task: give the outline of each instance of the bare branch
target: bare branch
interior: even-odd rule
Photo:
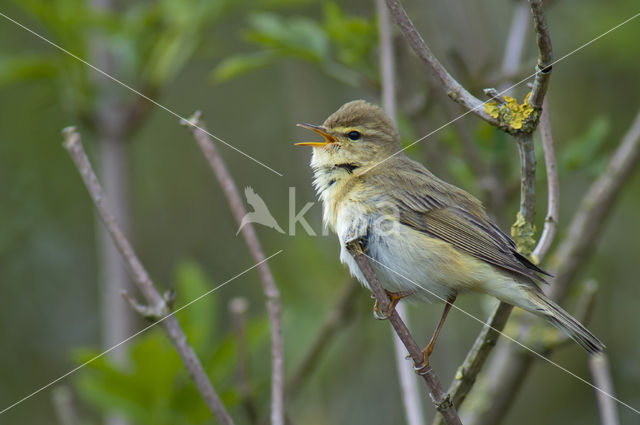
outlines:
[[[608,357],[605,353],[601,352],[589,357],[589,366],[594,385],[603,391],[595,391],[598,406],[601,425],[619,425],[620,423],[616,401],[611,396],[615,396],[613,382],[611,375]],[[604,393],[611,395],[609,396],[605,395]]]
[[[70,388],[65,385],[59,385],[54,387],[52,393],[52,399],[55,415],[59,425],[78,425],[79,422],[77,413],[73,401],[73,396]]]
[[[255,262],[259,263],[258,270],[264,293],[271,331],[272,388],[271,425],[284,425],[284,359],[282,325],[282,314],[279,290],[276,285],[269,266],[264,262],[265,256],[252,223],[246,223],[241,230],[244,239]],[[189,127],[195,139],[209,163],[226,197],[236,222],[240,225],[246,212],[242,199],[235,183],[215,145],[205,130],[205,123],[200,120],[200,113],[196,112],[188,121],[182,121],[180,123]]]
[[[538,50],[538,58],[536,72],[532,90],[529,98],[529,102],[534,108],[539,109],[542,107],[543,100],[545,96],[551,71],[551,66],[553,59],[551,40],[542,4],[542,0],[529,0],[530,5],[533,16]]]
[[[505,81],[502,82],[501,89],[503,90],[512,84],[512,80],[522,66],[523,47],[525,44],[529,27],[529,7],[525,0],[517,0],[514,5],[514,9],[502,63],[500,72],[502,76],[506,76]]]
[[[551,246],[556,234],[559,215],[559,183],[555,151],[551,129],[550,118],[548,108],[548,102],[545,96],[539,122],[539,128],[544,154],[547,184],[548,200],[547,213],[542,233],[537,245],[532,254],[533,261],[540,263],[545,256]]]
[[[602,230],[621,190],[640,160],[640,110],[634,121],[610,159],[607,169],[591,186],[584,196],[570,225],[569,231],[553,258],[553,263],[558,265],[555,279],[550,291],[550,296],[559,302],[564,301],[571,283],[575,281],[589,257],[597,237]],[[486,373],[487,380],[483,397],[492,401],[485,409],[476,409],[469,423],[476,425],[497,425],[505,414],[521,386],[533,362],[533,358],[530,354],[511,345],[503,344],[500,348]],[[531,338],[528,334],[523,338]]]
[[[237,350],[236,354],[237,362],[237,369],[238,391],[247,415],[249,424],[258,424],[258,410],[255,402],[253,398],[249,375],[249,359],[247,343],[246,326],[246,315],[248,308],[248,300],[243,297],[235,297],[229,303],[229,309],[232,321]]]
[[[398,0],[385,0],[392,17],[413,50],[438,80],[450,98],[485,121],[499,128],[503,127],[498,119],[494,118],[485,112],[482,101],[472,95],[459,83],[453,78],[433,54],[418,31],[414,26],[411,20]]]
[[[343,329],[348,322],[353,316],[354,306],[359,292],[360,286],[355,280],[351,280],[339,298],[337,303],[327,316],[326,320],[321,327],[307,352],[302,357],[302,359],[295,369],[287,383],[287,393],[290,398],[300,393],[303,384],[307,382],[309,377],[319,362],[319,360],[337,334],[339,330]]]
[[[430,365],[424,363],[424,355],[395,309],[392,309],[388,319],[398,336],[405,346],[414,364],[415,370],[424,380],[429,389],[431,398],[436,408],[444,418],[446,424],[461,424],[455,408],[448,395],[444,393],[439,380]],[[378,303],[382,311],[389,311],[391,303],[389,298],[377,277],[369,261],[368,255],[363,252],[362,245],[358,240],[348,243],[346,247],[358,265],[361,271],[367,280]]]
[[[136,255],[117,223],[82,145],[80,137],[73,127],[65,128],[63,133],[65,138],[64,147],[69,153],[78,169],[98,212],[114,242],[130,271],[132,278],[151,307],[165,316],[169,313],[169,308],[164,297],[158,292],[148,274]],[[193,349],[187,342],[186,336],[174,315],[170,315],[163,319],[160,324],[167,334],[180,356],[204,401],[222,424],[227,425],[232,425],[234,422],[214,389]]]

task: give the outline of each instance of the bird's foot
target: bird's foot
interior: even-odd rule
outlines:
[[[400,300],[408,296],[413,295],[413,292],[408,291],[392,292],[385,290],[385,292],[390,299],[390,303],[386,312],[381,314],[377,298],[374,304],[373,311],[373,315],[375,319],[382,320],[386,320],[390,318],[396,306]]]

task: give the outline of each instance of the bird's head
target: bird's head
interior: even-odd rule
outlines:
[[[322,135],[325,140],[318,142],[309,142],[297,143],[298,146],[312,146],[314,150],[314,157],[312,162],[314,166],[329,166],[341,164],[353,164],[359,167],[371,165],[384,160],[401,149],[401,145],[397,131],[393,123],[380,107],[362,100],[357,100],[346,103],[326,119],[321,126],[303,123],[297,125]]]

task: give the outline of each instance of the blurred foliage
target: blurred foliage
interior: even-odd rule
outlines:
[[[198,393],[174,347],[158,325],[128,343],[129,358],[127,366],[116,365],[104,355],[90,363],[74,377],[78,392],[86,402],[105,412],[116,410],[139,425],[170,425],[210,423],[211,414]],[[189,342],[202,362],[204,368],[218,389],[223,402],[230,408],[236,406],[239,400],[234,379],[238,355],[235,336],[226,329],[219,330],[217,312],[226,310],[220,303],[215,291],[176,314]],[[210,281],[201,267],[192,262],[182,262],[177,270],[175,281],[176,298],[175,309],[179,309],[212,289],[214,285]],[[247,321],[247,340],[249,353],[257,353],[268,344],[268,320],[264,316]],[[252,390],[258,396],[268,385],[270,375],[266,371],[254,377]],[[100,355],[101,350],[85,348],[76,352],[75,358],[79,365]]]
[[[376,77],[374,55],[377,39],[377,28],[375,19],[347,15],[335,1],[324,2],[322,22],[304,17],[282,17],[275,13],[265,12],[250,14],[248,28],[243,33],[248,42],[261,48],[258,52],[233,55],[224,59],[212,72],[213,81],[222,82],[237,77],[250,71],[254,71],[283,59],[295,59],[310,63],[318,67],[332,77],[348,85],[358,85]]]

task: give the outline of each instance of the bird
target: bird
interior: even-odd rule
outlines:
[[[423,352],[426,363],[433,350],[439,333],[450,309],[459,294],[470,292],[487,294],[545,319],[566,334],[589,353],[597,353],[605,348],[604,344],[576,319],[544,294],[540,287],[551,275],[536,265],[518,251],[515,242],[496,225],[478,199],[461,189],[438,178],[420,163],[409,158],[403,151],[398,131],[392,121],[379,106],[363,100],[355,100],[345,104],[327,118],[322,125],[303,123],[297,125],[323,136],[323,141],[295,143],[299,145],[313,147],[311,162],[314,186],[322,205],[324,224],[337,234],[341,246],[340,260],[363,285],[371,290],[370,285],[347,248],[350,243],[359,241],[383,287],[391,299],[390,311],[402,299],[446,303],[441,319],[429,343]]]
[[[257,223],[273,229],[281,233],[285,232],[278,224],[261,197],[255,193],[252,187],[248,186],[245,189],[245,196],[249,204],[253,207],[254,211],[246,213],[241,222],[236,234],[237,235],[247,223]]]

